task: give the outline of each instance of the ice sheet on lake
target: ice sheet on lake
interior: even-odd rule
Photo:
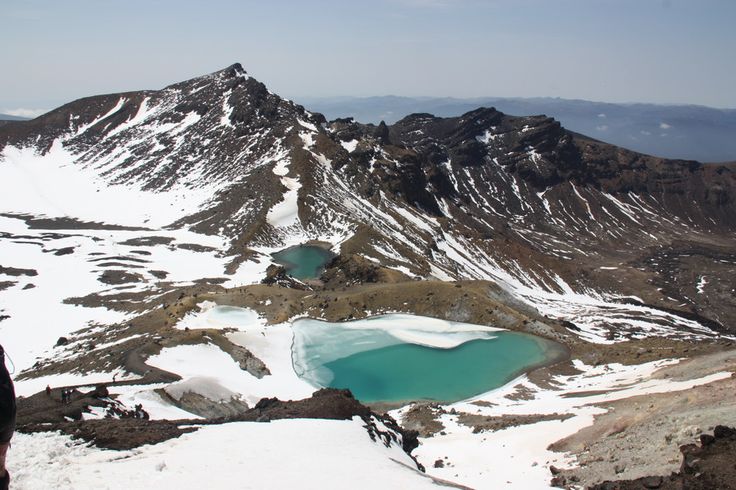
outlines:
[[[299,376],[316,386],[327,386],[333,378],[332,373],[324,364],[362,352],[407,343],[442,349],[450,349],[473,340],[494,338],[493,332],[502,330],[497,328],[405,314],[388,314],[350,322],[332,323],[310,319],[300,319],[293,323],[294,338],[292,349],[294,368]]]

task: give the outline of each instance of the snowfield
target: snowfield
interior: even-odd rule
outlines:
[[[262,398],[274,396],[283,400],[308,398],[316,389],[298,378],[290,364],[290,351],[288,347],[282,351],[283,360],[268,365],[273,374],[259,379],[240,368],[233,359],[217,347],[210,344],[200,344],[198,345],[185,345],[164,349],[159,355],[149,358],[147,364],[178,374],[182,377],[184,382],[205,377],[212,381],[211,385],[219,386],[243,399],[252,407]],[[190,390],[209,398],[212,387],[204,383],[188,385]],[[289,327],[282,327],[283,331]]]
[[[0,211],[51,217],[73,217],[84,221],[140,227],[162,227],[199,210],[209,201],[221,185],[208,186],[188,181],[170,190],[158,192],[143,191],[133,185],[112,184],[99,176],[99,168],[84,166],[84,161],[66,149],[62,140],[56,139],[47,153],[41,155],[31,148],[18,148],[6,146],[0,155],[0,182],[13,183],[5,187],[0,198]]]
[[[395,443],[386,448],[383,443],[371,441],[361,418],[345,421],[299,419],[295,420],[279,420],[268,423],[244,422],[202,427],[196,431],[165,442],[128,451],[103,450],[73,441],[70,437],[53,433],[17,434],[13,441],[13,448],[8,454],[8,467],[14,487],[20,490],[47,490],[52,488],[129,489],[158,487],[163,489],[242,488],[246,489],[291,488],[317,489],[438,488],[431,479],[416,470],[414,462]]]
[[[28,368],[40,357],[55,354],[52,349],[58,338],[87,327],[102,326],[124,321],[132,315],[106,309],[76,306],[63,302],[68,298],[83,297],[91,293],[110,294],[125,292],[146,292],[155,296],[159,291],[160,273],[165,273],[165,280],[184,287],[203,277],[224,277],[230,287],[258,282],[271,262],[270,257],[264,253],[257,261],[244,262],[233,275],[225,275],[224,271],[231,258],[220,254],[225,242],[221,237],[198,234],[187,230],[158,229],[149,231],[81,228],[39,229],[31,228],[21,216],[0,216],[0,254],[3,266],[34,271],[31,275],[14,276],[0,270],[0,281],[13,281],[12,285],[0,292],[0,314],[10,316],[0,323],[3,344],[19,371]],[[137,273],[135,282],[124,284],[106,284],[100,281],[101,275],[110,272]]]

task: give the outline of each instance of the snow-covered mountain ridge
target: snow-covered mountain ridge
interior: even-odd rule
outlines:
[[[349,120],[328,120],[272,93],[237,65],[159,90],[97,96],[75,101],[33,120],[0,126],[0,320],[1,341],[16,364],[17,393],[27,398],[45,387],[107,385],[116,404],[131,409],[140,403],[153,419],[191,419],[220,402],[233,409],[274,397],[285,399],[307,398],[315,389],[293,371],[291,319],[302,316],[342,320],[378,313],[403,312],[520,330],[565,342],[573,357],[571,372],[552,372],[549,386],[524,377],[499,390],[456,405],[463,413],[492,418],[521,413],[554,429],[542,440],[533,425],[521,425],[518,454],[497,449],[506,432],[477,433],[454,412],[432,407],[448,432],[425,441],[419,451],[426,466],[450,450],[456,466],[434,467],[433,475],[472,484],[524,476],[519,484],[544,481],[555,457],[546,446],[588,425],[600,409],[576,398],[576,393],[606,391],[590,399],[600,403],[657,391],[674,391],[728,378],[719,366],[682,381],[656,379],[654,371],[672,362],[662,360],[724,348],[733,336],[736,305],[732,281],[736,269],[734,167],[665,160],[627,151],[570,132],[546,116],[512,117],[484,107],[452,119],[417,113],[391,125],[368,125]],[[381,467],[379,482],[399,482],[407,468],[389,464],[389,458],[413,464],[397,445],[372,444],[358,419],[342,424],[299,422],[276,425],[277,441],[287,440],[290,430],[324,431],[325,437],[299,447],[320,461],[337,453],[333,443],[343,434]],[[318,283],[258,284],[267,276],[272,252],[304,242],[320,242],[339,255]],[[179,454],[171,464],[186,466],[198,441],[221,438],[225,428],[208,428],[145,453],[143,465],[165,453]],[[500,473],[471,457],[467,466],[460,455],[495,447],[494,458],[534,458]],[[237,321],[213,319],[214,305],[246,307]],[[78,413],[83,418],[103,418],[105,411],[96,406]],[[231,429],[248,437],[262,432],[244,423]],[[75,447],[81,462],[101,457],[97,452]],[[65,438],[42,436],[51,449],[65,446]],[[358,467],[349,452],[342,452],[346,469]],[[39,436],[22,437],[30,453]],[[307,481],[319,482],[322,470],[309,472]],[[405,422],[411,415],[406,407],[394,413]]]
[[[227,274],[234,274],[245,259],[264,260],[263,251],[311,240],[326,241],[345,253],[359,254],[412,276],[448,279],[485,279],[495,282],[549,314],[577,322],[577,311],[609,307],[610,300],[644,303],[679,312],[711,328],[728,330],[734,307],[732,291],[719,280],[732,274],[736,262],[731,241],[736,223],[735,176],[731,167],[659,159],[623,150],[566,131],[555,121],[544,116],[512,117],[484,107],[457,118],[437,118],[427,114],[412,115],[391,126],[363,125],[348,119],[331,122],[273,94],[236,64],[222,71],[169,86],[162,90],[82,98],[29,122],[17,123],[0,129],[3,181],[13,182],[1,203],[5,214],[73,218],[80,221],[149,228],[182,229],[222,238],[216,254],[227,256]]]

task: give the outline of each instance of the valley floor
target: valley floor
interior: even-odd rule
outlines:
[[[17,434],[8,459],[16,488],[35,489],[63,485],[75,488],[129,488],[152,483],[178,488],[227,487],[234,477],[243,488],[281,488],[298,485],[307,488],[341,488],[349,481],[354,488],[415,488],[445,482],[472,488],[548,488],[554,476],[558,484],[580,487],[606,480],[668,474],[679,467],[678,445],[694,442],[698,435],[720,424],[736,426],[736,350],[725,341],[694,357],[622,364],[609,361],[615,354],[604,355],[603,362],[594,366],[575,359],[522,376],[499,389],[465,401],[447,405],[418,403],[389,412],[406,428],[420,431],[420,446],[411,453],[426,469],[426,476],[414,470],[416,464],[397,446],[386,447],[371,440],[358,417],[351,422],[302,419],[266,423],[240,422],[200,427],[197,431],[161,443],[124,451],[99,449],[58,433]],[[201,376],[209,376],[208,391],[218,386],[226,391],[275,394],[285,399],[308,397],[311,391],[290,369],[290,327],[286,324],[269,326],[255,316],[229,336],[248,347],[271,367],[272,374],[260,380],[244,374],[230,357],[213,344],[167,348],[149,363],[179,373],[194,391]],[[153,389],[163,385],[112,385],[108,387],[126,407],[140,402],[154,419],[181,418],[189,414],[163,401]],[[46,379],[20,381],[20,393],[29,393]],[[212,321],[199,327],[225,327]],[[195,326],[198,322],[190,315],[185,324]]]

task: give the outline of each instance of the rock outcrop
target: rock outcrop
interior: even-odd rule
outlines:
[[[736,429],[724,426],[716,426],[712,435],[703,433],[700,437],[700,444],[689,444],[680,447],[683,459],[679,472],[666,476],[648,476],[634,480],[608,481],[592,486],[590,490],[642,490],[646,489],[679,490],[685,489],[692,490],[727,490],[736,489]]]

